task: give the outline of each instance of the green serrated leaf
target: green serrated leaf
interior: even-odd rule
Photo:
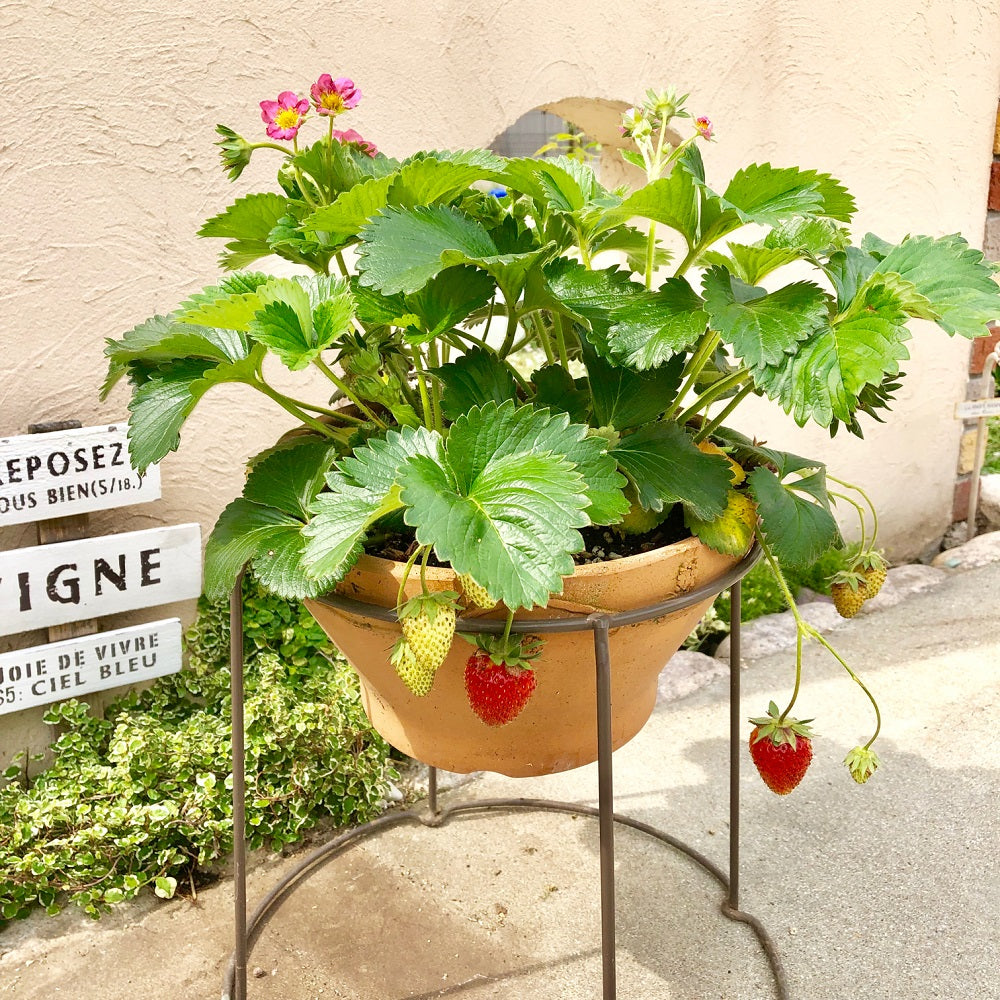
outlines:
[[[609,209],[604,215],[598,230],[616,225],[635,217],[645,218],[673,229],[683,236],[689,247],[695,244],[697,237],[701,191],[690,172],[684,170],[674,170],[666,177],[654,181],[627,197],[620,206]]]
[[[848,240],[847,231],[829,219],[806,217],[794,217],[778,224],[764,237],[763,246],[770,249],[786,249],[795,250],[800,254],[815,257],[826,255],[845,248]]]
[[[705,331],[708,319],[702,300],[683,277],[673,277],[664,282],[657,292],[642,297],[615,313],[615,319],[608,332],[609,347],[621,361],[642,371],[656,368],[677,354],[688,351]]]
[[[775,225],[791,217],[823,214],[824,194],[820,189],[819,176],[813,171],[804,171],[794,167],[777,168],[768,163],[750,165],[742,169],[733,177],[722,196],[723,202],[737,212],[741,222]]]
[[[361,230],[389,201],[389,191],[395,179],[393,175],[370,178],[343,192],[330,204],[322,207],[304,219],[303,228],[308,232],[323,232],[330,245],[340,246],[357,237]]]
[[[237,270],[271,253],[271,248],[267,240],[269,234],[280,218],[288,212],[289,202],[284,196],[269,192],[259,192],[239,198],[223,212],[207,220],[198,231],[198,236],[223,238],[231,240],[220,257],[222,265],[231,270]]]
[[[424,342],[450,329],[464,320],[472,313],[484,307],[497,290],[494,282],[488,274],[472,266],[460,266],[450,268],[433,277],[422,289],[405,297],[406,314],[410,319],[411,330],[406,334],[407,340],[416,343]],[[403,317],[398,315],[392,321],[396,325],[404,325],[397,321]]]
[[[450,563],[457,573],[468,573],[511,609],[546,604],[551,593],[562,591],[562,577],[572,573],[572,554],[584,545],[578,529],[588,524],[586,483],[572,461],[545,447],[550,431],[554,442],[566,431],[567,422],[524,408],[517,414],[509,403],[504,414],[491,405],[462,416],[452,426],[447,443],[446,467],[420,455],[408,461],[403,469],[403,498],[408,508],[404,516],[422,544],[433,544],[439,558]],[[531,441],[530,450],[520,450],[520,442],[497,434],[497,424],[513,417],[522,441]]]
[[[918,293],[924,296],[938,316],[936,321],[946,332],[971,338],[984,333],[987,325],[1000,317],[1000,290],[981,252],[971,247],[962,236],[955,234],[936,239],[926,236],[910,237],[889,252],[876,268],[876,272],[894,272],[913,285]]]
[[[308,437],[292,439],[289,447],[273,452],[255,464],[247,479],[242,495],[253,503],[272,507],[304,522],[308,519],[310,506],[325,483],[325,477],[337,455],[336,445]]]
[[[517,398],[517,384],[509,366],[495,354],[482,348],[475,347],[453,362],[432,370],[444,385],[444,393],[441,401],[443,415],[452,422],[473,407],[489,402],[501,403]]]
[[[827,295],[821,288],[809,282],[796,282],[771,292],[747,284],[720,267],[713,267],[706,272],[703,279],[706,309],[712,326],[745,362],[751,368],[777,365],[788,354],[796,350],[797,345],[828,324],[829,308]]]
[[[837,538],[839,533],[836,522],[828,510],[785,487],[771,470],[761,467],[752,471],[748,478],[750,488],[757,503],[764,535],[779,562],[791,566],[803,566],[814,562]]]
[[[558,411],[567,413],[574,423],[587,423],[590,412],[590,394],[584,389],[579,388],[576,381],[570,373],[559,364],[550,364],[536,371],[531,377],[531,382],[535,389],[534,405],[538,408],[546,407]]]
[[[866,386],[881,384],[885,376],[899,374],[899,362],[909,357],[904,343],[910,337],[905,325],[907,317],[895,295],[882,283],[867,285],[859,299],[833,323],[822,327],[793,355],[788,356],[776,366],[755,371],[753,381],[771,397],[779,401],[801,426],[811,419],[825,428],[835,419],[850,423],[859,404],[859,396]]]
[[[503,167],[503,160],[486,150],[456,151],[447,155],[434,152],[425,153],[404,163],[394,178],[389,203],[393,205],[409,208],[432,205],[438,202],[447,202],[469,189],[474,182],[487,179]]]
[[[684,356],[679,354],[663,365],[643,372],[610,364],[600,356],[588,338],[581,338],[583,360],[587,369],[593,404],[592,422],[597,426],[613,426],[620,431],[653,421],[671,405],[680,386]]]
[[[497,256],[497,248],[487,232],[478,222],[447,206],[433,206],[410,209],[387,208],[362,230],[358,263],[361,284],[372,286],[385,294],[416,291],[447,266],[468,262],[464,259],[459,259],[448,265],[442,264],[442,255],[447,251],[458,251],[460,258],[487,258]]]
[[[728,246],[730,254],[728,258],[721,254],[710,252],[703,255],[702,260],[704,264],[721,264],[749,286],[758,285],[763,278],[778,268],[799,259],[800,255],[797,250],[788,248],[772,248],[731,243]]]
[[[720,517],[725,511],[730,484],[730,465],[723,456],[702,453],[686,433],[674,423],[649,424],[624,438],[611,450],[611,454],[635,485],[639,502],[644,509],[658,511],[671,504],[682,501],[702,521]]]

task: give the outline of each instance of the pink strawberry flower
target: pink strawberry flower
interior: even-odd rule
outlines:
[[[311,88],[311,94],[314,106],[318,114],[322,115],[335,116],[346,110],[354,108],[360,102],[362,95],[349,78],[338,78],[334,79],[328,74],[322,74]]]
[[[365,139],[356,130],[351,129],[343,131],[333,130],[332,137],[343,144],[348,144],[357,146],[361,151],[374,158],[378,151],[376,145]]]
[[[703,116],[695,119],[695,126],[697,133],[707,140],[711,140],[714,132],[714,128],[712,123],[709,118]]]
[[[260,101],[261,119],[267,124],[267,135],[273,139],[288,140],[294,139],[309,109],[309,101],[305,98],[300,98],[292,91],[281,92],[276,101]]]

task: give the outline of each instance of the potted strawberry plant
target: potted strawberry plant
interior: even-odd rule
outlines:
[[[206,552],[206,591],[225,595],[248,560],[266,588],[305,599],[360,673],[369,717],[391,742],[427,761],[457,770],[485,767],[522,775],[574,766],[594,758],[592,652],[586,635],[536,640],[466,634],[472,645],[452,641],[457,611],[506,618],[638,608],[716,578],[758,540],[780,581],[782,563],[808,563],[840,538],[831,505],[853,503],[866,526],[872,518],[862,493],[829,477],[823,461],[768,449],[734,429],[740,402],[765,395],[797,420],[860,435],[865,418],[882,419],[898,386],[912,317],[931,320],[950,335],[977,336],[1000,312],[1000,296],[989,266],[960,236],[850,240],[854,201],[838,180],[816,170],[751,163],[719,190],[708,183],[699,146],[713,140],[713,123],[690,115],[675,92],[650,93],[624,116],[625,156],[647,179],[637,190],[609,190],[579,158],[505,159],[485,150],[425,151],[397,160],[334,120],[358,107],[362,95],[350,79],[322,75],[306,97],[289,91],[259,105],[269,139],[255,142],[219,125],[221,160],[234,180],[257,153],[279,154],[275,188],[242,196],[204,224],[199,235],[223,240],[223,277],[167,315],[155,316],[108,344],[107,392],[124,375],[132,384],[129,436],[133,460],[142,469],[177,447],[183,422],[213,385],[239,381],[293,415],[301,428],[250,460],[245,489],[220,515]],[[614,655],[615,743],[632,738],[652,710],[657,672],[706,607],[617,633]],[[755,756],[811,751],[809,731],[790,714],[795,699],[755,722]],[[328,384],[320,397],[279,391],[265,376],[265,359],[295,372],[318,371]],[[855,567],[840,582],[854,598],[873,596],[882,563],[866,535]],[[399,625],[333,611],[320,600],[332,590],[398,611]],[[871,740],[846,761],[856,780],[865,780],[875,767]],[[274,256],[299,266],[297,277],[274,277],[256,263]],[[800,637],[826,642],[800,620]]]

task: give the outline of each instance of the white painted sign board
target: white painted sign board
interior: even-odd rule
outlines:
[[[35,629],[198,597],[202,586],[200,524],[186,524],[83,539],[0,552],[0,635],[9,635]]]
[[[158,500],[161,494],[159,467],[151,466],[142,477],[131,467],[127,444],[127,428],[124,422],[120,424],[57,431],[46,433],[0,438],[0,526],[25,523]]]
[[[970,419],[994,416],[1000,415],[1000,397],[966,401],[956,404],[955,417],[961,419]]]
[[[174,618],[45,645],[0,654],[0,715],[178,672],[182,666],[180,619]]]

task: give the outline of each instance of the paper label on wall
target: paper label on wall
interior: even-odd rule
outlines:
[[[182,663],[181,620],[174,618],[45,645],[0,654],[0,715],[179,672]]]
[[[202,587],[200,524],[188,524],[89,538],[0,552],[0,636],[198,597]]]
[[[966,401],[956,404],[955,417],[961,419],[969,419],[994,416],[1000,415],[1000,397]]]
[[[0,439],[0,526],[31,522],[158,500],[161,494],[159,466],[150,466],[142,476],[131,467],[127,444],[127,425],[121,424],[65,430]]]

